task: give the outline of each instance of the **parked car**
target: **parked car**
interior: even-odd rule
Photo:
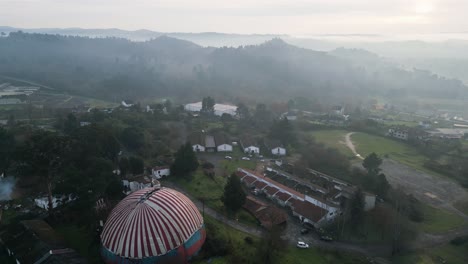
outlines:
[[[299,248],[309,248],[309,245],[307,243],[300,241],[298,241],[296,246]]]
[[[251,159],[248,157],[243,157],[240,159],[248,161]]]
[[[319,238],[323,241],[327,241],[328,242],[333,241],[333,238],[329,236],[322,236]]]
[[[225,159],[232,160],[232,157],[230,156],[225,156]]]
[[[309,233],[309,229],[302,229],[300,232],[300,234],[308,234]]]

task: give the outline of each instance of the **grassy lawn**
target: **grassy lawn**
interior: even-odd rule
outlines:
[[[317,142],[322,143],[327,146],[333,148],[337,149],[346,156],[354,158],[354,156],[350,149],[345,145],[345,135],[350,132],[349,131],[343,130],[320,130],[312,132],[312,136],[314,137]]]
[[[437,264],[442,263],[441,261],[442,259],[451,264],[463,264],[468,263],[468,244],[466,243],[460,246],[456,246],[449,244],[445,245],[419,252],[408,255],[399,256],[393,259],[393,263],[398,264]]]
[[[185,189],[189,194],[198,199],[205,199],[205,205],[221,213],[226,214],[230,218],[239,220],[239,222],[252,226],[257,226],[257,222],[256,218],[249,213],[243,209],[240,210],[234,215],[227,213],[222,202],[220,198],[223,194],[224,186],[226,182],[226,178],[222,176],[214,176],[214,179],[207,176],[199,169],[193,176],[192,180],[180,179],[176,179],[175,182],[179,185]]]
[[[466,224],[463,218],[459,216],[430,206],[425,204],[421,204],[423,210],[424,216],[424,221],[421,223],[419,225],[422,231],[430,233],[442,233],[451,230]]]
[[[468,201],[464,200],[466,201],[459,201],[454,204],[454,205],[457,209],[461,211],[465,214],[468,215]]]
[[[378,154],[395,160],[419,170],[424,171],[429,171],[422,166],[427,158],[416,150],[416,149],[401,142],[383,137],[357,132],[351,136],[351,139],[355,145],[357,151],[361,156],[365,157],[373,152]]]
[[[360,132],[356,132],[350,137],[356,147],[356,151],[363,157],[365,157],[373,152],[378,154],[383,157],[387,157],[393,159],[418,170],[433,174],[437,174],[423,167],[426,158],[425,156],[412,147],[402,142],[383,137]],[[311,133],[318,142],[322,143],[330,147],[338,149],[342,153],[346,155],[350,158],[354,156],[344,143],[345,139],[345,135],[350,132],[344,130],[322,130]]]

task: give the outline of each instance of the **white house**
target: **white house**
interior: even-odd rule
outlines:
[[[244,149],[244,153],[255,154],[259,154],[260,152],[260,151],[259,147],[253,146],[249,146],[245,148]]]
[[[273,155],[282,156],[286,155],[286,149],[282,147],[275,147],[271,149],[271,152]]]
[[[194,152],[204,152],[206,151],[205,146],[205,134],[200,132],[195,132],[190,135],[189,140],[192,146]]]
[[[214,114],[218,116],[222,116],[224,114],[228,114],[232,116],[236,116],[237,106],[230,105],[224,104],[215,104],[214,107]],[[200,112],[202,108],[202,102],[197,102],[195,103],[186,104],[183,108],[187,111],[194,112]]]
[[[218,145],[217,147],[217,151],[220,152],[232,152],[233,150],[233,149],[232,145],[228,144],[221,144],[223,145]]]
[[[255,140],[248,136],[245,136],[241,138],[240,143],[244,153],[254,154],[258,154],[260,153],[260,149],[259,146]]]
[[[162,177],[169,176],[170,174],[170,168],[167,166],[163,166],[161,167],[156,167],[152,168],[152,176],[157,179],[161,179]]]
[[[233,150],[232,142],[228,137],[226,134],[220,133],[215,135],[215,142],[217,147],[216,147],[218,152],[232,152]]]

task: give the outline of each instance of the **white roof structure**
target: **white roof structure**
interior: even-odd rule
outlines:
[[[220,116],[225,113],[233,116],[236,115],[237,107],[237,106],[230,105],[224,104],[215,104],[214,109],[214,113],[215,115]],[[184,108],[185,108],[186,111],[197,112],[201,111],[202,107],[202,102],[198,102],[194,103],[186,104]]]

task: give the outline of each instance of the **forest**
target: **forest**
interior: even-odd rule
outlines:
[[[129,40],[116,38],[93,38],[11,32],[9,36],[0,38],[0,71],[2,75],[34,81],[55,88],[61,92],[117,101],[125,99],[140,100],[146,98],[170,97],[185,100],[193,100],[207,94],[226,100],[236,101],[249,100],[258,97],[271,101],[280,97],[287,97],[292,93],[297,96],[317,98],[324,102],[333,102],[347,100],[358,100],[372,96],[395,98],[403,98],[409,96],[452,99],[466,97],[468,88],[459,81],[438,76],[428,71],[414,70],[405,70],[384,62],[380,57],[359,51],[342,49],[328,53],[295,47],[277,38],[259,45],[215,48],[199,46],[191,42],[163,36],[144,42],[133,42]]]

